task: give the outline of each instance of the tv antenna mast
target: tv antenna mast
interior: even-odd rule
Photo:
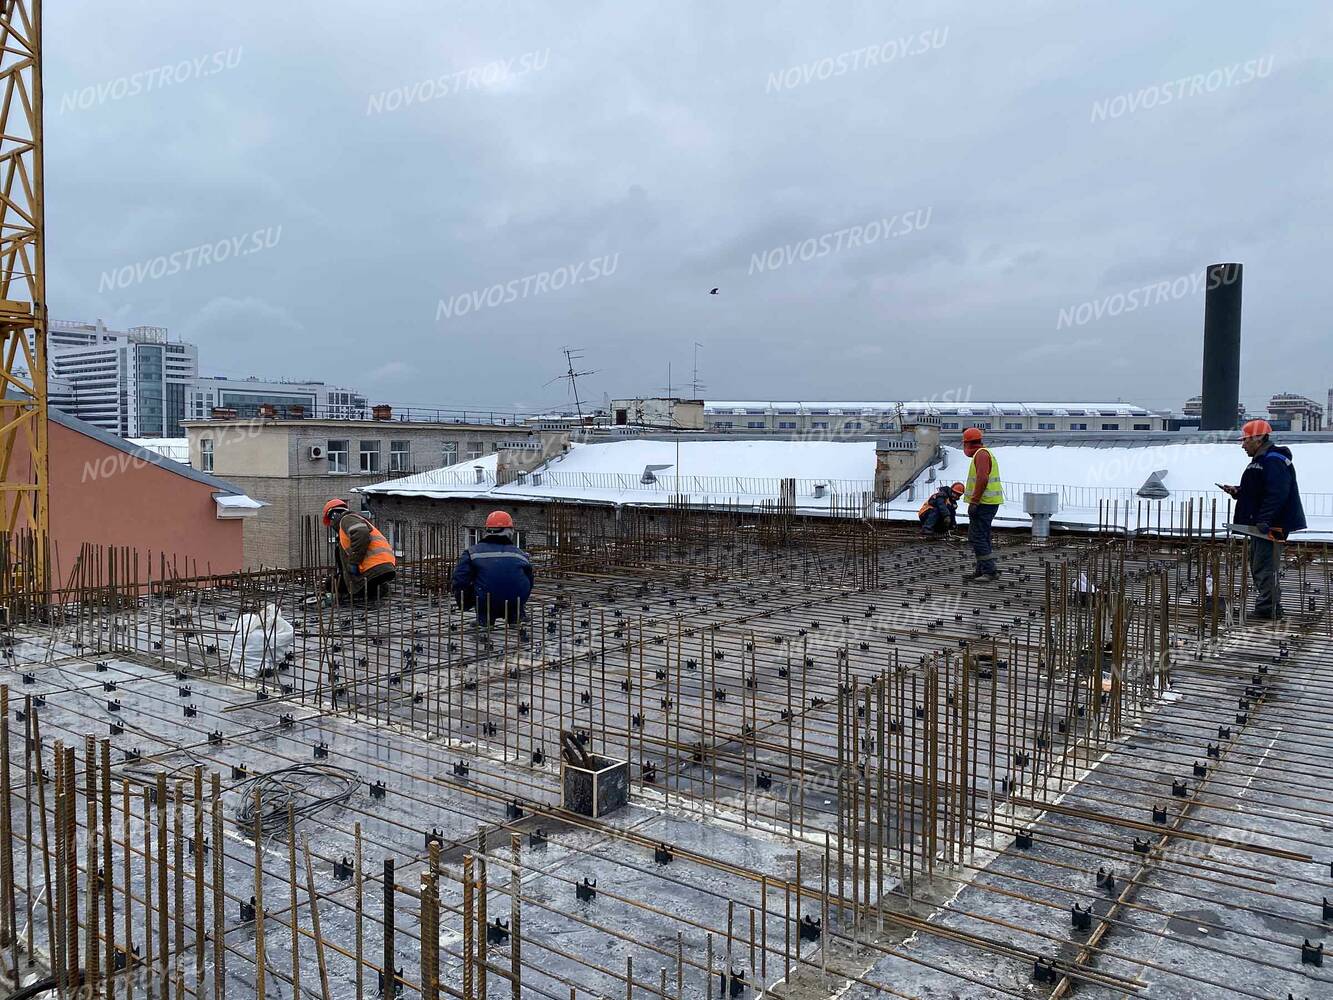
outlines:
[[[562,351],[566,359],[567,369],[565,373],[545,383],[549,385],[557,381],[564,381],[568,383],[570,391],[573,396],[580,427],[583,423],[582,405],[577,386],[577,378],[597,374],[596,370],[575,371],[575,362],[582,359],[583,353],[582,349],[564,347]]]
[[[693,399],[700,399],[702,391],[706,386],[700,382],[699,377],[698,358],[699,350],[703,345],[696,341],[693,345],[693,366],[691,386]]]

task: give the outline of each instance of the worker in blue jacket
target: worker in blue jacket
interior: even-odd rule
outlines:
[[[1281,558],[1279,544],[1293,532],[1304,529],[1307,525],[1300,498],[1291,450],[1271,443],[1272,427],[1266,420],[1256,419],[1247,422],[1242,429],[1241,445],[1251,460],[1244,472],[1239,485],[1223,487],[1236,501],[1232,517],[1233,524],[1252,526],[1256,534],[1250,538],[1250,567],[1256,595],[1255,614],[1262,619],[1278,620],[1284,617],[1280,594]]]
[[[533,573],[529,555],[513,543],[514,524],[510,514],[496,510],[487,517],[485,533],[480,541],[466,549],[460,556],[452,577],[452,591],[455,599],[463,610],[475,610],[478,624],[486,628],[499,618],[515,623],[521,620],[526,603],[532,591]]]

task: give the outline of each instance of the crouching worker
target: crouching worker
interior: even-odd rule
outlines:
[[[325,527],[336,527],[335,568],[329,589],[339,603],[376,601],[387,594],[389,585],[396,575],[396,559],[392,547],[386,538],[364,514],[351,512],[343,500],[336,498],[327,502],[323,509],[322,521]]]
[[[918,515],[921,526],[919,534],[934,536],[947,534],[953,530],[956,525],[956,512],[957,504],[964,491],[962,482],[956,482],[949,486],[942,486],[926,500],[918,511]]]
[[[515,624],[520,621],[533,586],[533,574],[530,557],[513,542],[513,520],[507,512],[496,511],[487,516],[484,537],[461,554],[452,577],[452,590],[455,600],[463,610],[475,610],[478,625],[488,626],[499,618]]]

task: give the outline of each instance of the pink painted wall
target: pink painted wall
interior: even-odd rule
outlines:
[[[183,576],[228,573],[243,568],[243,520],[218,520],[212,487],[154,465],[55,422],[48,422],[50,501],[49,527],[54,559],[62,587],[84,542],[138,550],[141,582],[148,578],[150,559],[152,579],[160,578],[160,557],[165,554],[169,567],[174,557],[176,574]],[[17,469],[28,466],[27,453],[14,455]]]

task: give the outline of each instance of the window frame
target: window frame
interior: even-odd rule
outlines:
[[[388,472],[410,472],[411,466],[411,439],[406,439],[390,440],[389,465]],[[402,462],[397,461],[401,456]]]
[[[382,441],[378,439],[358,439],[358,471],[364,475],[372,475],[379,474],[382,470]],[[373,456],[372,468],[367,468],[367,456]],[[373,445],[373,449],[366,446]]]
[[[331,474],[344,475],[350,472],[350,439],[328,439],[326,443],[326,451],[327,471]],[[335,455],[342,455],[341,462],[335,460]],[[341,444],[342,448],[334,447]]]

